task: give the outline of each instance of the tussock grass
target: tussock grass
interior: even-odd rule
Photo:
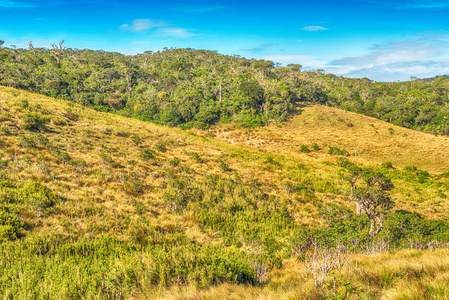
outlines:
[[[5,297],[31,298],[40,296],[92,298],[179,299],[320,299],[337,296],[332,288],[315,289],[310,278],[303,279],[302,264],[291,257],[294,238],[301,225],[315,227],[324,225],[318,211],[326,202],[355,207],[345,199],[350,187],[342,178],[336,155],[328,154],[329,146],[349,151],[348,159],[358,164],[374,167],[391,160],[394,169],[387,164],[382,171],[392,179],[396,187],[392,195],[397,208],[418,212],[430,218],[441,219],[448,214],[449,182],[445,176],[436,176],[445,171],[447,139],[396,127],[373,119],[325,107],[315,106],[306,107],[284,125],[250,129],[235,129],[227,125],[211,128],[212,134],[197,130],[184,131],[90,110],[71,103],[0,86],[0,171],[6,178],[0,185],[0,204],[6,212],[1,215],[15,227],[3,235],[10,240],[0,244],[0,270],[0,290]],[[341,289],[347,281],[359,294],[351,290],[351,295],[363,298],[407,299],[415,295],[443,300],[447,295],[447,262],[442,257],[448,254],[446,250],[401,252],[371,256],[354,256],[360,267],[340,271],[338,284]],[[254,270],[266,268],[269,280],[258,278]],[[415,153],[425,153],[420,159]],[[14,191],[22,191],[21,198]]]

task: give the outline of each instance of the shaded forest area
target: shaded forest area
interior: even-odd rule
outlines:
[[[221,55],[214,51],[187,49],[167,49],[156,52],[149,51],[136,55],[124,55],[112,52],[69,49],[62,43],[52,45],[52,49],[36,48],[30,43],[29,49],[0,48],[0,84],[76,102],[89,107],[163,125],[206,128],[213,124],[234,123],[245,128],[281,122],[287,119],[289,114],[297,104],[307,102],[323,104],[374,117],[400,126],[438,134],[449,134],[448,78],[444,76],[428,79],[416,79],[406,82],[374,82],[366,78],[354,79],[327,74],[322,70],[302,72],[300,64],[291,64],[285,67],[271,61],[248,59],[236,55],[232,56]]]

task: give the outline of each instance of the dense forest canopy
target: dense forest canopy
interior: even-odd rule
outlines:
[[[70,100],[103,111],[114,112],[123,115],[170,126],[193,127],[207,127],[212,124],[233,123],[248,127],[280,122],[286,119],[294,107],[299,103],[310,102],[332,106],[378,118],[404,127],[441,134],[449,134],[448,77],[442,76],[423,80],[414,78],[407,82],[374,82],[366,78],[358,79],[339,77],[333,74],[325,74],[324,70],[310,71],[301,71],[301,65],[293,64],[283,67],[270,61],[243,58],[237,55],[231,56],[221,55],[214,51],[187,49],[167,49],[156,52],[149,51],[136,55],[127,55],[111,52],[87,50],[78,50],[66,48],[61,41],[60,45],[52,44],[52,49],[36,48],[30,43],[30,49],[0,48],[0,84],[27,90],[62,99]]]

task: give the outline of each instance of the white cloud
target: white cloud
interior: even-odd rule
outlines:
[[[136,19],[130,24],[124,24],[120,26],[120,29],[126,31],[130,31],[134,32],[143,31],[163,26],[165,25],[163,22],[159,21],[155,21],[148,19]]]
[[[321,26],[305,26],[307,27],[303,27],[302,30],[307,31],[314,32],[319,31],[323,31],[328,30],[328,28]]]
[[[198,35],[189,31],[188,29],[176,27],[164,27],[159,29],[155,32],[156,37],[157,36],[166,37],[183,38],[192,37]]]
[[[426,77],[438,75],[449,74],[449,37],[449,33],[439,32],[441,33],[427,33],[421,36],[406,40],[390,42],[384,44],[372,46],[367,54],[353,57],[346,57],[332,61],[327,64],[326,70],[335,73],[342,75],[356,77],[367,77],[376,80],[384,81],[407,80],[411,76],[422,77]]]

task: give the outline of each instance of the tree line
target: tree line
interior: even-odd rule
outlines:
[[[290,64],[285,67],[271,61],[248,59],[236,55],[230,56],[219,54],[215,51],[165,48],[156,52],[149,51],[135,55],[125,55],[118,53],[85,49],[79,50],[66,47],[63,41],[58,44],[52,44],[51,49],[37,48],[30,42],[28,49],[0,48],[0,84],[75,102],[97,109],[160,124],[173,126],[206,128],[211,125],[223,123],[233,123],[247,127],[260,126],[284,121],[298,104],[311,102],[332,106],[377,118],[404,127],[441,134],[449,134],[449,121],[448,95],[449,79],[444,76],[424,80],[416,79],[406,82],[374,82],[366,78],[360,79],[347,78],[325,73],[324,70],[302,71],[300,64]]]

